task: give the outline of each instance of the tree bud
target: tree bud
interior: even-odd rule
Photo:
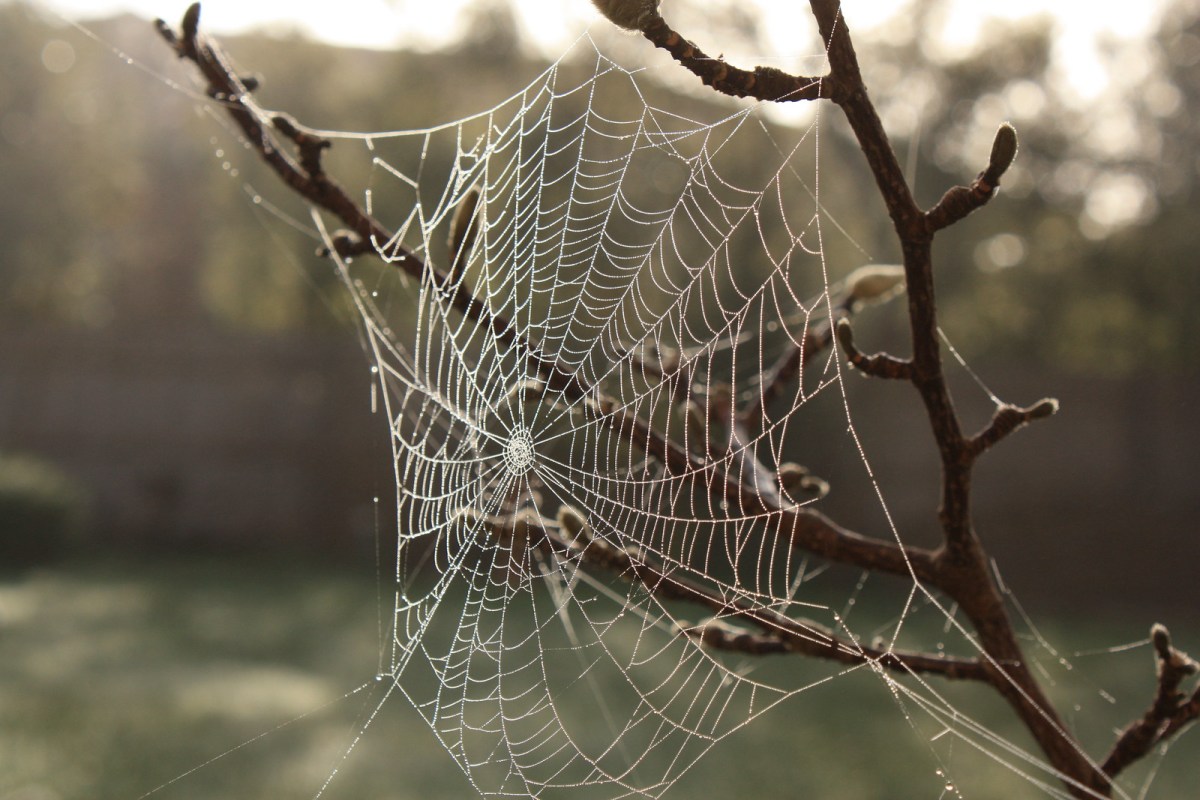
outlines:
[[[884,302],[903,290],[905,278],[903,267],[896,265],[866,265],[853,271],[845,280],[846,292],[848,304],[864,304]]]
[[[1038,419],[1050,416],[1056,413],[1059,409],[1059,403],[1057,399],[1051,398],[1045,398],[1037,403],[1029,409],[1029,415],[1030,419]]]
[[[475,214],[480,194],[478,188],[471,188],[464,196],[456,208],[452,219],[448,244],[450,248],[452,260],[457,262],[466,260],[473,245],[478,225],[478,219]]]
[[[1171,643],[1170,635],[1167,628],[1162,623],[1155,623],[1151,629],[1151,639],[1155,648],[1161,659],[1166,660],[1169,658]]]
[[[999,127],[995,136],[989,161],[989,170],[995,178],[999,178],[1009,167],[1014,159],[1018,149],[1018,141],[1015,129],[1011,124],[1005,122]]]

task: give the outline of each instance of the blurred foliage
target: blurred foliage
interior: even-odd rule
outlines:
[[[1093,108],[1072,103],[1051,59],[1054,33],[1040,20],[991,26],[979,47],[952,60],[931,53],[920,32],[939,2],[915,2],[910,18],[858,43],[869,85],[923,204],[932,204],[949,185],[968,182],[983,165],[996,125],[1011,119],[1020,132],[1021,151],[995,202],[939,238],[937,255],[942,289],[943,328],[964,354],[1107,375],[1140,370],[1194,370],[1200,323],[1190,310],[1200,298],[1191,240],[1197,223],[1198,131],[1190,119],[1200,102],[1200,5],[1181,0],[1151,41],[1140,81],[1121,84]],[[343,326],[351,317],[328,264],[317,258],[307,215],[221,128],[222,122],[187,95],[196,85],[144,22],[129,17],[91,24],[99,37],[148,67],[135,71],[109,49],[19,3],[0,6],[0,181],[23,189],[0,196],[0,236],[8,247],[0,268],[0,314],[8,324],[46,320],[75,325],[214,324],[273,331]],[[225,42],[245,71],[265,73],[260,103],[287,111],[314,127],[347,130],[411,128],[455,118],[501,101],[546,66],[520,49],[519,32],[502,4],[480,3],[467,38],[444,53],[344,51],[294,38],[234,37]],[[867,260],[897,261],[887,219],[853,142],[845,134],[823,143],[824,204],[843,231],[825,240],[836,278]],[[338,158],[354,144],[342,141],[332,151],[334,169],[349,186],[362,186],[370,160]],[[739,42],[757,36],[754,25],[734,19],[731,33]],[[754,152],[746,152],[746,171],[765,169]],[[260,191],[276,206],[248,201]],[[687,99],[703,118],[705,101]],[[847,133],[835,113],[828,124]]]
[[[1200,273],[1191,268],[1200,160],[1195,158],[1200,132],[1192,122],[1200,93],[1195,65],[1200,59],[1200,3],[1178,0],[1150,41],[1110,47],[1108,67],[1114,86],[1097,101],[1082,105],[1051,58],[1056,34],[1047,18],[992,25],[972,53],[955,61],[931,57],[921,35],[926,15],[937,13],[938,1],[918,2],[911,24],[859,42],[869,85],[902,159],[908,157],[919,200],[928,207],[949,184],[967,182],[983,165],[998,123],[1011,119],[1020,134],[1019,155],[992,204],[938,238],[936,255],[942,291],[942,327],[963,353],[1105,376],[1157,370],[1194,373],[1200,332],[1191,307],[1200,296]]]
[[[393,691],[385,703],[374,677],[392,647],[379,625],[390,613],[390,593],[355,571],[289,558],[219,560],[196,557],[72,563],[0,584],[4,636],[0,636],[0,798],[138,798],[148,793],[161,800],[312,797],[336,769],[324,797],[368,800],[469,797],[473,789],[405,698]],[[941,797],[947,768],[965,798],[984,800],[1030,796],[1030,785],[1000,762],[961,744],[935,758],[928,737],[913,731],[925,721],[921,712],[892,697],[874,673],[857,669],[814,685],[721,742],[665,795],[670,798],[871,800],[896,797],[901,786],[913,797]],[[1037,651],[1058,679],[1050,689],[1062,703],[1102,722],[1081,732],[1097,750],[1110,739],[1111,728],[1141,711],[1149,691],[1149,646],[1108,648],[1144,635],[1144,618],[1087,615],[1041,621],[1042,634],[1071,654],[1072,671],[1058,669],[1059,652]],[[1131,797],[1150,779],[1148,798],[1194,798],[1196,737],[1183,737],[1168,757],[1135,770],[1123,787]],[[770,680],[829,672],[820,662],[781,657],[744,662],[739,668]],[[1019,745],[1026,744],[1002,701],[972,705],[972,718]],[[980,699],[978,688],[950,682],[936,687],[959,706]],[[940,614],[918,614],[905,625],[936,630],[945,623]],[[578,691],[620,692],[624,687],[618,683],[581,683]],[[659,747],[645,758],[671,759],[671,748]]]
[[[84,524],[87,504],[87,494],[78,483],[50,464],[38,458],[0,453],[0,567],[6,570],[43,562],[60,556],[78,547]]]

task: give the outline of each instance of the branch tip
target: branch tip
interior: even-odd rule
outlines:
[[[591,539],[591,529],[586,517],[580,510],[564,503],[559,509],[556,516],[557,521],[564,534],[571,537],[571,541],[580,540],[583,544]]]
[[[954,224],[988,202],[994,195],[1000,183],[1000,179],[1009,167],[1017,154],[1018,141],[1015,129],[1009,122],[1000,125],[994,138],[988,165],[969,186],[955,186],[950,188],[932,209],[926,213],[927,229],[932,233]]]
[[[1151,627],[1150,638],[1156,652],[1157,662],[1157,686],[1153,697],[1145,712],[1122,730],[1102,766],[1103,773],[1111,778],[1116,776],[1130,765],[1144,757],[1160,744],[1173,738],[1200,718],[1200,688],[1195,688],[1190,698],[1180,691],[1182,681],[1200,671],[1200,664],[1172,645],[1170,633],[1164,624],[1156,623]]]
[[[178,43],[178,38],[171,26],[163,18],[156,18],[153,23],[155,28],[160,35],[167,43],[173,47],[177,47]]]
[[[986,427],[967,441],[965,453],[971,458],[977,457],[1006,437],[1033,421],[1054,415],[1059,409],[1059,402],[1053,398],[1044,398],[1033,405],[1025,408],[1005,403],[998,405],[992,419]]]
[[[829,483],[817,476],[811,474],[807,468],[794,462],[788,462],[778,466],[777,475],[780,488],[789,498],[795,501],[807,495],[817,499],[824,498],[830,491]]]
[[[876,353],[872,355],[864,355],[855,345],[851,323],[848,318],[843,317],[838,320],[836,327],[836,335],[851,365],[867,376],[889,379],[911,380],[913,373],[912,362],[898,358],[886,353]]]
[[[1155,623],[1151,629],[1151,640],[1155,649],[1160,662],[1160,670],[1168,670],[1178,673],[1181,677],[1196,674],[1200,669],[1200,664],[1193,659],[1187,654],[1179,650],[1172,645],[1171,636],[1166,626],[1160,623]]]
[[[332,233],[330,240],[332,247],[323,246],[317,249],[316,253],[319,257],[326,258],[335,253],[343,259],[348,259],[373,249],[373,245],[351,230],[343,228],[339,228]]]
[[[462,272],[472,252],[479,227],[479,218],[476,214],[480,193],[478,187],[472,187],[463,197],[456,208],[452,219],[447,242],[449,250],[450,267],[446,274],[448,283],[454,283]]]

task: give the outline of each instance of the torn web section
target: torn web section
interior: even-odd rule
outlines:
[[[606,59],[581,40],[582,59],[559,63],[510,100],[483,114],[438,128],[370,136],[374,172],[368,200],[371,211],[398,232],[392,241],[374,243],[389,268],[350,265],[344,276],[358,297],[391,423],[400,522],[391,678],[421,713],[479,792],[486,795],[659,796],[714,744],[797,690],[795,683],[764,681],[738,657],[700,643],[729,625],[822,640],[824,634],[802,618],[814,605],[798,595],[804,566],[780,528],[788,512],[817,498],[780,482],[780,466],[805,454],[806,410],[841,377],[828,358],[765,401],[762,376],[799,346],[828,303],[815,191],[815,129],[775,135],[752,110],[697,104],[686,116],[656,107],[657,88]],[[417,277],[404,268],[411,258],[425,265]]]

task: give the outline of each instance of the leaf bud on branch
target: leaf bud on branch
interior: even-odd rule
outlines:
[[[903,267],[896,265],[865,265],[853,271],[845,280],[845,288],[846,294],[845,305],[852,309],[862,305],[882,303],[888,301],[904,290],[905,275]]]

